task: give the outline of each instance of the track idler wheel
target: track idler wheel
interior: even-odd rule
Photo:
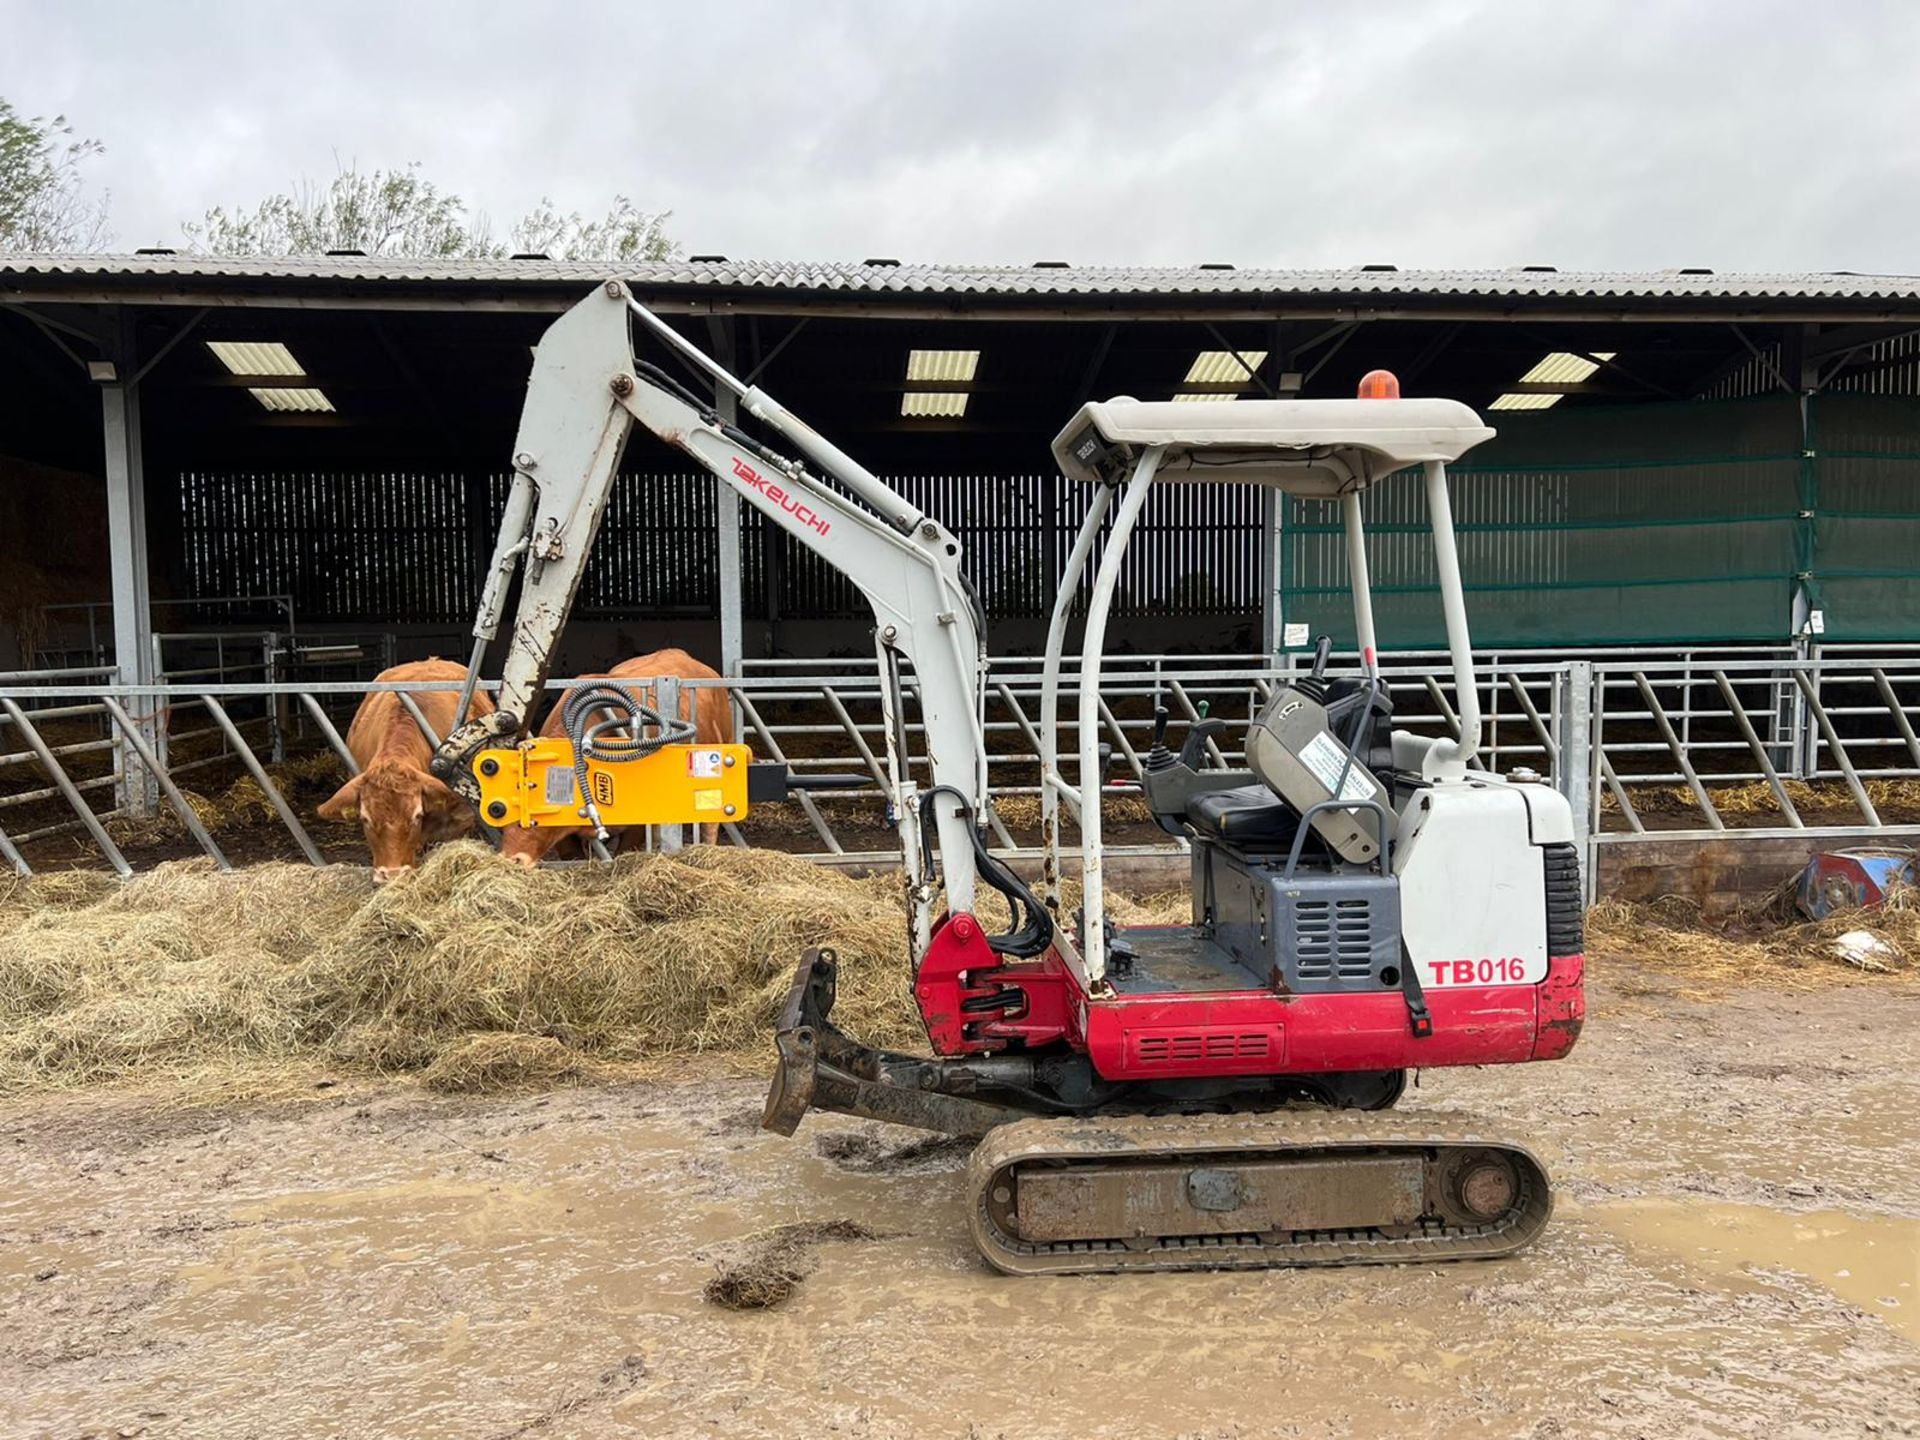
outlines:
[[[1484,1149],[1444,1157],[1436,1177],[1435,1198],[1440,1213],[1452,1224],[1478,1226],[1494,1223],[1511,1210],[1520,1192],[1521,1182],[1514,1156],[1501,1150]]]

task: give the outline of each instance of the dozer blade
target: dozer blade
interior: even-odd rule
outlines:
[[[790,1137],[809,1109],[841,1113],[955,1135],[978,1136],[1024,1113],[1001,1104],[927,1087],[922,1076],[931,1072],[931,1061],[869,1048],[841,1033],[829,1019],[836,993],[836,958],[830,949],[807,950],[799,965],[776,1027],[777,1062],[764,1109],[762,1128]]]
[[[814,1100],[818,1063],[818,1027],[825,1025],[834,1000],[834,972],[829,952],[828,962],[823,967],[819,951],[808,950],[799,965],[776,1026],[775,1039],[777,1059],[763,1113],[763,1129],[791,1137]]]
[[[969,1218],[975,1241],[990,1264],[1020,1275],[1426,1262],[1502,1256],[1521,1250],[1539,1235],[1552,1212],[1547,1173],[1538,1159],[1520,1145],[1485,1135],[1483,1123],[1466,1116],[1368,1114],[1300,1109],[1247,1114],[1022,1120],[994,1129],[974,1151],[969,1168]]]

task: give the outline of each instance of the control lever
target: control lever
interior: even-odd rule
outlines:
[[[1164,704],[1158,704],[1155,708],[1151,747],[1143,761],[1143,768],[1149,772],[1156,772],[1171,768],[1176,764],[1175,756],[1166,748],[1165,739],[1171,716],[1169,711]]]
[[[1317,639],[1310,675],[1313,680],[1318,681],[1323,680],[1330,659],[1332,644],[1330,635],[1324,634]]]
[[[1180,762],[1192,770],[1199,770],[1205,766],[1205,748],[1208,741],[1223,733],[1227,727],[1227,721],[1219,718],[1203,718],[1192,723],[1187,731],[1180,755]]]

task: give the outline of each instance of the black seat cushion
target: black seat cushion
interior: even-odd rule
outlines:
[[[1189,800],[1185,818],[1197,833],[1221,839],[1241,848],[1290,846],[1300,823],[1298,813],[1263,785],[1256,784],[1233,789],[1203,792]]]

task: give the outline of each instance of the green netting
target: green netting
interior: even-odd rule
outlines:
[[[1806,540],[1811,597],[1824,614],[1827,639],[1881,641],[1920,639],[1920,399],[1842,394],[1821,396],[1812,409],[1811,516]]]
[[[1920,402],[1857,396],[1819,397],[1810,410],[1812,456],[1803,453],[1799,401],[1780,396],[1733,402],[1586,408],[1491,417],[1502,432],[1452,470],[1455,522],[1476,641],[1494,646],[1779,640],[1790,634],[1795,588],[1803,579],[1832,639],[1920,639]],[[1443,642],[1423,486],[1411,471],[1377,486],[1364,499],[1379,640],[1391,647],[1429,646]],[[1289,499],[1280,559],[1284,619],[1351,643],[1344,537],[1335,504]]]

